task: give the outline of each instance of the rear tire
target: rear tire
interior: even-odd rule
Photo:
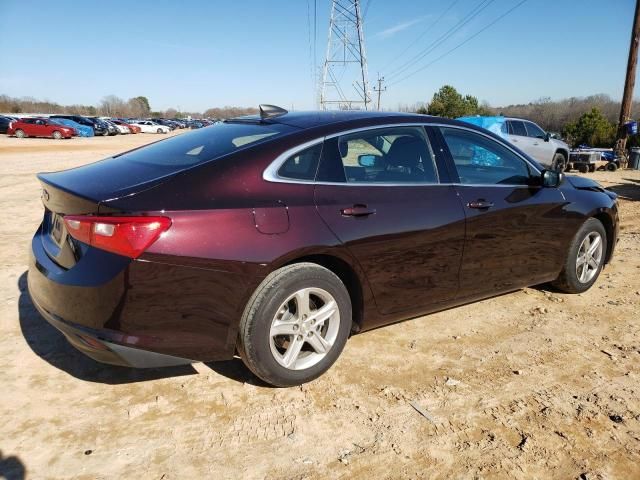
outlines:
[[[596,281],[604,265],[607,249],[607,238],[605,229],[602,223],[594,218],[589,218],[581,227],[576,234],[570,245],[563,269],[559,276],[551,285],[566,293],[581,293],[589,289]]]
[[[579,172],[582,173],[587,173],[589,171],[589,167],[586,165],[582,165],[578,167]]]
[[[59,140],[63,137],[62,136],[61,132],[57,131],[54,131],[52,134],[52,138],[58,140]]]
[[[15,131],[15,136],[18,138],[26,138],[27,136],[23,130],[19,129]]]
[[[271,385],[281,387],[299,385],[313,380],[328,370],[342,352],[351,328],[352,314],[350,297],[342,281],[330,270],[312,263],[301,263],[280,268],[267,276],[254,293],[247,304],[240,323],[237,349],[245,365],[258,377]]]
[[[552,168],[557,171],[561,172],[565,171],[567,160],[564,155],[560,153],[556,153],[554,156],[552,164]]]

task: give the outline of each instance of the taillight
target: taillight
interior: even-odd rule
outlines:
[[[168,217],[154,216],[123,216],[119,217],[105,216],[83,216],[72,215],[63,217],[68,232],[72,237],[82,242],[103,250],[132,258],[137,258],[165,232],[171,225],[171,221]]]

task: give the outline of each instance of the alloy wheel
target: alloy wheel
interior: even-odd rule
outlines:
[[[579,281],[584,284],[590,282],[597,273],[601,263],[603,255],[603,242],[600,233],[596,232],[590,232],[583,240],[578,251],[576,262],[576,275]]]
[[[271,323],[269,337],[271,352],[275,360],[282,366],[291,370],[301,370],[309,368],[315,365],[323,359],[331,349],[337,337],[340,324],[340,314],[337,302],[329,292],[319,288],[305,288],[297,291],[287,298],[278,309],[276,314]]]

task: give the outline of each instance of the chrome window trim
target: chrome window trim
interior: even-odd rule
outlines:
[[[512,187],[519,187],[532,188],[528,185],[514,184],[510,185],[504,184],[474,184],[452,183],[435,183],[413,182],[409,183],[395,182],[320,182],[313,180],[292,179],[278,176],[278,171],[284,162],[297,153],[308,148],[330,139],[363,131],[397,127],[417,126],[426,127],[451,128],[465,130],[486,137],[490,140],[499,143],[489,135],[464,126],[434,123],[409,122],[411,123],[396,123],[362,127],[338,132],[311,140],[295,146],[278,155],[263,172],[263,180],[275,183],[304,184],[343,186],[379,186],[383,187],[394,186],[453,186]],[[522,160],[535,172],[542,173],[539,169],[505,142],[501,144]]]

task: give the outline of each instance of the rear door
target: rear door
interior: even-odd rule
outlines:
[[[518,120],[507,120],[506,123],[508,131],[508,138],[511,143],[533,157],[535,157],[533,149],[533,141],[528,135],[524,121]]]
[[[460,279],[460,299],[469,299],[507,291],[553,279],[559,273],[566,250],[565,239],[566,215],[563,209],[567,202],[558,188],[545,188],[540,185],[540,173],[524,159],[506,146],[491,137],[472,130],[456,127],[442,127],[438,129],[450,154],[450,163],[459,183],[456,187],[464,205],[466,220],[466,237]]]
[[[315,200],[318,211],[328,226],[359,262],[368,279],[379,311],[384,314],[400,312],[425,312],[453,299],[458,289],[458,276],[464,239],[464,212],[454,187],[448,183],[448,172],[438,171],[435,151],[422,126],[409,126],[368,129],[326,140],[315,190]]]

